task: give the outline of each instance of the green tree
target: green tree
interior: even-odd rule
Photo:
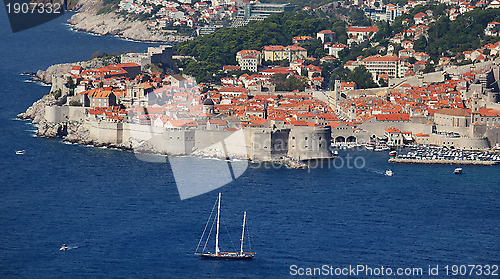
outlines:
[[[62,94],[62,93],[61,89],[57,89],[56,91],[52,91],[51,93],[54,97],[56,100],[60,98]]]
[[[432,64],[428,63],[427,65],[426,63],[425,69],[424,67],[423,73],[428,73],[433,72],[435,71],[435,67]]]
[[[358,88],[362,89],[378,87],[378,85],[373,81],[373,77],[371,73],[367,71],[364,66],[358,66],[352,71],[348,69],[341,66],[335,72],[332,76],[332,80],[336,80],[336,79],[340,80],[344,82],[355,82],[357,87]]]
[[[101,51],[96,51],[91,55],[91,59],[95,59],[96,58],[101,57],[102,54]]]
[[[284,74],[276,74],[271,77],[271,82],[276,85],[276,90],[279,91],[286,91],[290,92],[296,90],[300,91],[304,91],[307,85],[307,84],[304,78],[300,78],[295,76],[288,76]]]
[[[140,82],[142,83],[150,81],[151,79],[150,75],[146,74],[144,74],[143,77],[142,77]]]
[[[407,60],[407,62],[411,64],[415,64],[417,62],[416,58],[412,57],[409,57]]]
[[[71,77],[68,77],[67,80],[66,84],[65,82],[65,87],[67,87],[70,91],[69,96],[73,96],[74,94],[74,90],[77,86],[77,83],[76,85]]]
[[[381,87],[386,87],[388,86],[388,82],[381,78],[380,78],[378,82]]]
[[[367,69],[363,66],[359,66],[354,69],[354,70],[349,72],[347,75],[347,81],[351,81],[355,82],[358,88],[362,89],[378,87],[378,85],[373,81],[373,77],[371,73],[367,71]]]
[[[376,41],[380,41],[386,38],[390,38],[392,35],[393,34],[391,25],[386,21],[379,21],[377,24],[378,29],[379,27],[379,31],[374,35],[373,40]]]
[[[71,100],[69,103],[70,106],[80,106],[81,108],[82,104],[79,100]]]
[[[414,43],[414,47],[413,47],[415,51],[420,52],[425,52],[427,47],[427,40],[424,36],[420,36]]]
[[[301,44],[301,47],[305,48],[307,51],[309,56],[312,56],[319,59],[325,56],[325,54],[323,46],[322,41],[318,39],[315,40],[306,42],[305,42]]]

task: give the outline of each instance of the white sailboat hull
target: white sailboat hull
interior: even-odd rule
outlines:
[[[205,259],[228,259],[241,260],[252,259],[255,255],[255,253],[244,253],[242,254],[234,252],[219,252],[218,254],[206,253],[199,253],[195,254]]]

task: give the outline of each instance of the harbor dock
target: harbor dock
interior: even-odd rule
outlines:
[[[487,161],[473,160],[469,160],[435,159],[418,159],[396,158],[390,158],[389,161],[391,163],[398,163],[421,164],[439,164],[462,165],[480,165],[489,166],[496,165],[500,162],[496,161]]]

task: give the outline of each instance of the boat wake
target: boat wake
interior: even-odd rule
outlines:
[[[385,171],[374,169],[370,168],[366,168],[367,171],[377,174],[381,175],[385,175]]]
[[[78,246],[68,246],[64,245],[59,248],[60,251],[66,251],[70,250],[77,249],[80,247]]]
[[[63,144],[72,145],[77,145],[77,143],[70,142],[66,141],[63,141]]]
[[[228,159],[224,159],[213,157],[199,157],[203,160],[210,160],[221,161],[240,162],[244,162],[249,160],[247,160],[234,158]],[[184,156],[187,157],[193,157],[191,156]]]

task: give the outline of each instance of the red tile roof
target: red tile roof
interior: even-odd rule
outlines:
[[[409,114],[405,113],[394,113],[392,114],[380,114],[376,115],[377,122],[378,121],[407,121],[410,119]]]
[[[378,27],[374,26],[350,26],[347,31],[350,32],[377,32],[379,30]]]

